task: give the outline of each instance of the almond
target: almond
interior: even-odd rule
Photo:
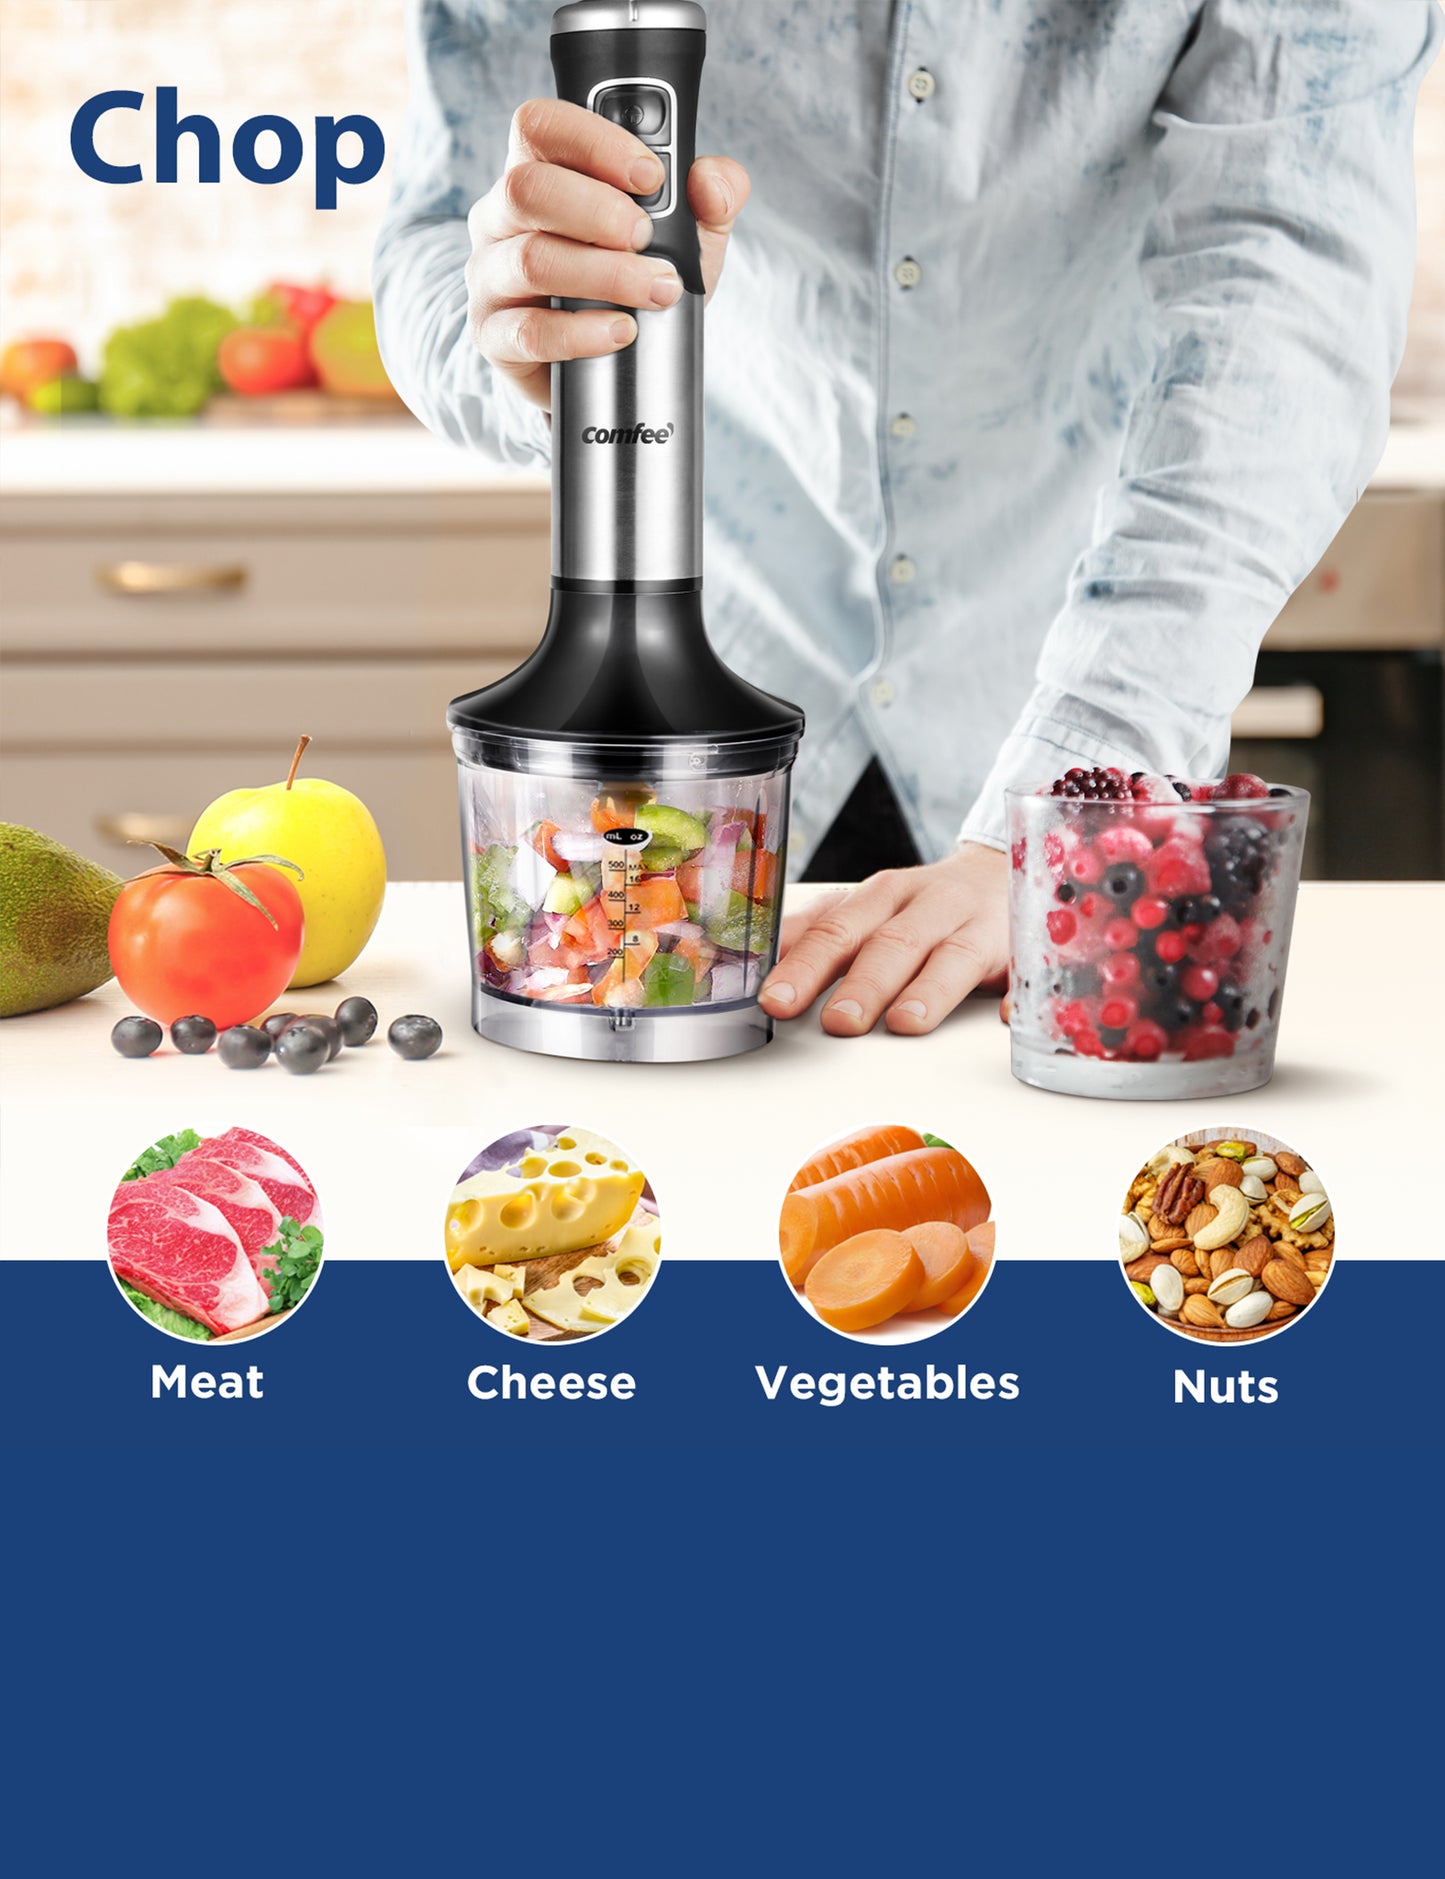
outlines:
[[[1124,1268],[1126,1275],[1131,1282],[1148,1284],[1152,1273],[1157,1266],[1170,1263],[1167,1258],[1157,1253],[1150,1252],[1129,1263]]]
[[[1219,1278],[1224,1272],[1238,1267],[1237,1249],[1232,1246],[1224,1246],[1213,1251],[1210,1255],[1210,1276],[1214,1279]]]
[[[1181,1320],[1198,1328],[1223,1329],[1223,1318],[1216,1306],[1204,1295],[1196,1293],[1187,1296],[1180,1313]]]
[[[1296,1177],[1308,1171],[1308,1164],[1299,1156],[1289,1151],[1278,1150],[1272,1154],[1278,1168],[1289,1176]]]
[[[1264,1322],[1277,1322],[1296,1314],[1297,1310],[1296,1305],[1277,1299],[1270,1309]]]
[[[1186,1279],[1201,1275],[1194,1248],[1187,1243],[1171,1251],[1169,1259]]]
[[[1235,1263],[1255,1277],[1259,1276],[1264,1267],[1274,1255],[1274,1247],[1266,1235],[1260,1234],[1247,1240],[1234,1255]]]
[[[1204,1183],[1206,1192],[1221,1184],[1238,1187],[1244,1178],[1238,1162],[1223,1158],[1215,1158],[1198,1165],[1195,1172]]]
[[[1272,1185],[1272,1192],[1278,1197],[1287,1197],[1292,1200],[1298,1198],[1302,1191],[1295,1180],[1286,1174],[1282,1174],[1276,1177]]]
[[[1307,1305],[1314,1300],[1314,1288],[1307,1274],[1286,1260],[1276,1257],[1265,1266],[1260,1276],[1264,1287],[1278,1300],[1296,1306]]]
[[[1217,1208],[1207,1203],[1202,1203],[1192,1209],[1183,1224],[1183,1231],[1192,1240],[1217,1217]]]
[[[1210,1281],[1201,1276],[1185,1279],[1185,1289],[1186,1295],[1203,1294],[1207,1292]]]
[[[1302,1273],[1307,1272],[1308,1268],[1304,1257],[1295,1246],[1282,1239],[1273,1249],[1274,1256],[1289,1263]]]

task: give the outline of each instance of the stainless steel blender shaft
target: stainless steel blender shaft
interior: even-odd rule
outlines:
[[[701,579],[703,442],[702,385],[702,297],[686,292],[672,309],[638,314],[638,339],[621,353],[553,368],[552,573],[558,580],[614,585],[651,584],[684,585]]]

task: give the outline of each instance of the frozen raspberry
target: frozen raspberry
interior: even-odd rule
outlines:
[[[1069,855],[1065,863],[1065,874],[1078,885],[1091,885],[1098,882],[1103,872],[1104,864],[1099,854],[1090,845],[1082,845]]]
[[[1138,1004],[1135,998],[1122,994],[1106,998],[1099,1010],[1099,1023],[1102,1030],[1126,1030],[1138,1017]]]
[[[1221,913],[1207,925],[1191,950],[1191,957],[1200,965],[1221,966],[1237,955],[1243,947],[1244,937],[1239,923],[1229,914]]]
[[[1123,991],[1139,982],[1141,969],[1138,955],[1132,951],[1113,952],[1101,965],[1098,972],[1102,983],[1109,991]]]
[[[1195,965],[1186,972],[1182,981],[1182,989],[1187,996],[1202,1003],[1212,999],[1219,984],[1219,974],[1210,967]]]
[[[1143,1019],[1134,1024],[1128,1031],[1125,1041],[1125,1054],[1141,1061],[1153,1061],[1161,1055],[1168,1042],[1168,1035],[1161,1026],[1149,1019]]]
[[[1046,926],[1050,939],[1057,945],[1067,945],[1076,935],[1078,928],[1078,922],[1074,913],[1066,909],[1059,908],[1050,911],[1046,917]]]
[[[1106,910],[1110,908],[1112,904],[1099,895],[1090,893],[1083,896],[1078,903],[1078,911],[1080,919],[1087,923],[1093,922]]]
[[[1227,1031],[1214,1027],[1201,1027],[1180,1040],[1186,1061],[1196,1061],[1233,1055],[1235,1048],[1235,1038]]]
[[[1145,833],[1130,822],[1123,821],[1101,830],[1096,839],[1096,847],[1107,865],[1129,862],[1140,863],[1148,859],[1152,852],[1152,844]]]
[[[1054,829],[1045,834],[1043,845],[1044,858],[1049,867],[1056,871],[1061,869],[1067,858],[1080,844],[1080,838],[1073,829]]]
[[[1181,815],[1173,818],[1170,825],[1170,838],[1200,848],[1205,844],[1208,834],[1207,819],[1201,816]]]
[[[1011,849],[1011,864],[1013,871],[1021,872],[1025,869],[1027,857],[1027,844],[1023,841],[1014,843]]]
[[[1112,950],[1123,951],[1133,947],[1138,941],[1138,931],[1131,921],[1123,918],[1115,918],[1108,921],[1103,930],[1103,939],[1106,946]]]
[[[1267,798],[1270,793],[1269,786],[1259,777],[1250,773],[1232,773],[1214,787],[1213,800],[1222,801],[1256,800]]]
[[[1174,965],[1183,960],[1188,949],[1186,940],[1182,932],[1175,930],[1168,930],[1158,934],[1154,947],[1157,959],[1167,964]]]
[[[1135,773],[1130,782],[1130,792],[1134,801],[1144,803],[1166,804],[1172,807],[1176,805],[1179,799],[1171,779],[1163,776],[1147,773]]]
[[[1145,870],[1151,892],[1166,899],[1206,893],[1210,885],[1210,870],[1202,851],[1170,838],[1155,852]]]
[[[1072,1038],[1093,1028],[1098,1008],[1098,1000],[1077,998],[1066,1003],[1058,1010],[1055,1021],[1061,1035]]]
[[[1073,1043],[1076,1054],[1092,1057],[1103,1057],[1105,1053],[1104,1043],[1096,1030],[1086,1029],[1074,1036]]]

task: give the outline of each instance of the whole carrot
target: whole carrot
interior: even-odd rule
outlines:
[[[966,1231],[988,1219],[992,1207],[984,1184],[967,1159],[954,1148],[928,1145],[876,1160],[785,1196],[779,1223],[780,1250],[786,1272],[795,1286],[802,1287],[812,1267],[825,1251],[858,1234],[881,1227],[903,1232],[924,1221],[949,1221]]]
[[[866,1128],[852,1133],[820,1150],[801,1167],[790,1185],[790,1192],[819,1183],[872,1161],[924,1146],[923,1136],[917,1131],[904,1125],[885,1125]]]

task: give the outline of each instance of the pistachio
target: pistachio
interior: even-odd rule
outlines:
[[[1243,1174],[1256,1177],[1263,1181],[1271,1180],[1278,1172],[1277,1163],[1268,1155],[1258,1155],[1245,1160],[1241,1165]]]
[[[1232,1140],[1212,1144],[1215,1155],[1233,1160],[1241,1164],[1255,1155],[1255,1144]]]
[[[1265,1321],[1274,1306],[1268,1291],[1260,1290],[1248,1293],[1229,1306],[1225,1313],[1225,1322],[1230,1328],[1238,1330],[1251,1329]]]
[[[1155,1294],[1148,1285],[1132,1281],[1130,1288],[1144,1306],[1153,1306],[1156,1302]]]
[[[1194,1152],[1186,1147],[1175,1144],[1162,1149],[1146,1164],[1149,1171],[1157,1175],[1162,1173],[1173,1165],[1192,1166],[1196,1159]]]
[[[1125,1260],[1132,1260],[1140,1256],[1150,1245],[1150,1236],[1148,1228],[1137,1212],[1130,1212],[1121,1217],[1119,1228],[1119,1243],[1121,1255]]]
[[[1210,1284],[1207,1295],[1217,1306],[1230,1307],[1248,1297],[1255,1288],[1255,1280],[1251,1274],[1240,1268],[1235,1267],[1224,1272]]]
[[[1267,1200],[1269,1191],[1263,1178],[1256,1174],[1246,1172],[1241,1179],[1239,1191],[1251,1202],[1257,1204]]]
[[[1211,1251],[1235,1239],[1249,1222],[1250,1204],[1239,1189],[1221,1185],[1211,1191],[1211,1202],[1216,1208],[1216,1218],[1195,1235],[1195,1245],[1198,1250]]]
[[[1302,1194],[1289,1209],[1289,1220],[1291,1227],[1300,1232],[1312,1232],[1323,1226],[1331,1216],[1332,1208],[1327,1196],[1321,1192]]]
[[[1297,1177],[1299,1189],[1303,1193],[1324,1194],[1326,1190],[1320,1176],[1312,1170],[1307,1169]]]
[[[1152,1289],[1161,1314],[1168,1316],[1173,1315],[1181,1309],[1185,1296],[1185,1285],[1183,1277],[1176,1267],[1165,1261],[1155,1271],[1151,1278]]]

